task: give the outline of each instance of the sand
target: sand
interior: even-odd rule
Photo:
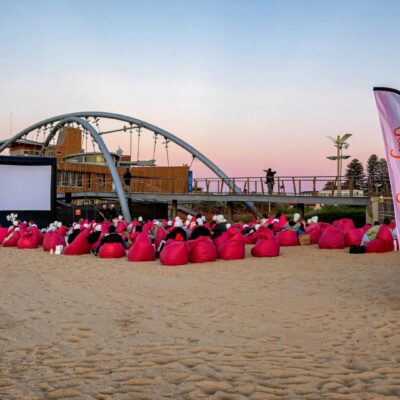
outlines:
[[[282,256],[272,259],[256,259],[249,256],[243,261],[198,264],[181,267],[163,267],[157,262],[134,264],[124,260],[103,260],[88,256],[69,257],[51,255],[40,250],[0,249],[0,399],[166,399],[398,399],[400,393],[400,253],[352,255],[343,250],[319,250],[312,246],[282,248]]]

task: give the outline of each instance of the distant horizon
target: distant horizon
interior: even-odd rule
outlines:
[[[206,1],[200,3],[177,0],[167,3],[156,0],[144,4],[138,1],[48,0],[10,2],[1,0],[0,45],[4,55],[0,69],[0,140],[9,137],[11,111],[13,115],[13,134],[42,119],[65,113],[90,110],[114,112],[138,118],[171,132],[202,152],[230,176],[261,176],[269,166],[280,175],[336,175],[336,164],[325,157],[336,153],[328,137],[351,133],[350,146],[346,153],[365,164],[371,153],[384,158],[384,149],[373,92],[375,85],[400,89],[399,73],[400,53],[397,40],[400,35],[400,26],[387,22],[400,13],[400,2],[393,0],[376,1],[366,0],[320,2],[316,0],[270,1]],[[126,155],[129,146],[127,138],[106,139],[111,152],[121,145]],[[176,150],[174,164],[190,163],[190,157]],[[197,176],[206,176],[206,170],[196,160],[193,166]],[[166,157],[160,152],[160,160]]]

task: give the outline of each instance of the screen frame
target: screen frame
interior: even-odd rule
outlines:
[[[50,186],[50,210],[29,210],[23,211],[17,210],[0,210],[1,214],[16,212],[21,219],[26,215],[32,214],[32,219],[39,217],[39,219],[54,220],[56,213],[57,189],[57,158],[53,157],[45,157],[25,156],[21,157],[17,156],[0,156],[0,164],[3,165],[30,166],[51,166]],[[29,216],[23,219],[31,219]]]

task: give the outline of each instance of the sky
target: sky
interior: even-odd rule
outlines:
[[[385,86],[400,89],[400,26],[396,18],[400,13],[400,2],[396,0],[278,0],[180,1],[93,0],[14,1],[0,0],[0,139],[10,137],[10,117],[12,112],[12,134],[50,116],[77,111],[109,111],[138,118],[162,128],[185,140],[208,157],[230,176],[259,176],[270,166],[280,175],[336,175],[336,164],[325,157],[335,154],[335,149],[327,137],[353,133],[347,153],[365,163],[371,153],[385,156],[372,87]],[[111,135],[106,139],[111,151],[120,145],[127,153],[129,146],[127,136]],[[177,165],[190,161],[190,156],[175,147],[170,147],[171,162]],[[197,160],[192,166],[197,177],[213,176]]]

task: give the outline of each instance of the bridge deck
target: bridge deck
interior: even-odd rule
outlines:
[[[262,194],[224,193],[147,193],[127,192],[126,197],[133,201],[148,201],[169,202],[173,200],[186,203],[207,202],[237,202],[274,203],[311,204],[322,204],[331,205],[335,204],[342,205],[369,206],[371,202],[369,197],[327,196],[301,195],[284,195],[272,194],[274,195]],[[96,198],[109,199],[118,198],[117,192],[77,192],[71,194],[73,199]],[[61,193],[56,196],[59,198],[64,198],[65,194]]]

